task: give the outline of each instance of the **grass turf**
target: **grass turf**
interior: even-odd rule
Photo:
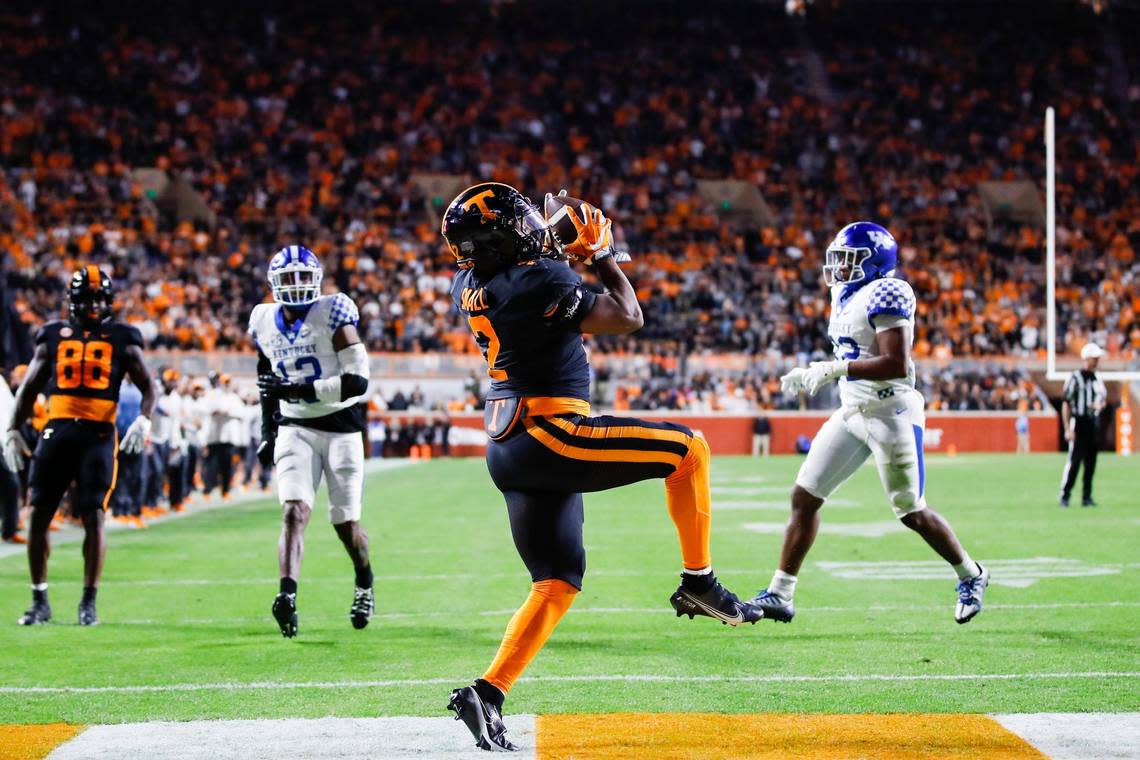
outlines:
[[[1135,549],[1140,543],[1135,461],[1102,455],[1097,476],[1098,509],[1059,509],[1055,502],[1061,455],[970,456],[929,458],[926,492],[976,558],[1008,560],[1047,557],[1077,559],[1111,574],[1043,579],[1024,587],[990,586],[985,613],[965,627],[953,623],[954,579],[948,568],[937,580],[846,579],[834,576],[817,562],[935,560],[935,555],[910,532],[871,537],[821,534],[802,572],[796,600],[799,614],[790,626],[762,623],[733,630],[706,619],[676,619],[666,603],[677,582],[679,552],[658,481],[587,497],[588,570],[584,589],[545,649],[510,696],[508,712],[698,711],[943,712],[1112,711],[1140,709],[1140,679],[1132,677],[987,680],[713,681],[542,681],[540,677],[654,675],[730,677],[1135,672],[1140,661],[1140,600]],[[300,637],[283,641],[268,611],[277,586],[278,507],[270,500],[226,508],[136,532],[112,534],[99,604],[103,625],[87,630],[74,624],[82,568],[78,544],[57,546],[50,567],[55,623],[26,630],[13,624],[29,597],[24,557],[0,558],[0,608],[9,622],[0,627],[0,713],[28,722],[109,722],[173,719],[443,714],[449,688],[480,674],[493,655],[511,611],[526,596],[529,580],[510,541],[505,512],[480,460],[439,460],[373,475],[367,481],[365,516],[377,573],[378,615],[366,631],[353,631],[346,617],[352,590],[351,565],[318,508],[308,534],[299,598]],[[782,537],[745,529],[744,523],[783,523],[786,494],[800,461],[790,456],[761,460],[719,457],[713,463],[714,501],[733,507],[714,512],[713,551],[720,578],[740,595],[750,595],[769,580]],[[874,469],[866,466],[835,496],[842,501],[823,510],[824,525],[891,522]],[[324,688],[282,688],[30,693],[2,687],[108,687],[267,682],[332,684]],[[445,683],[352,686],[341,682],[444,679]]]

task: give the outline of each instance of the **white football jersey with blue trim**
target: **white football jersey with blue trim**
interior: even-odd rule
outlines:
[[[309,307],[304,317],[291,324],[286,323],[282,306],[275,303],[257,305],[251,313],[248,331],[261,352],[269,359],[277,376],[289,382],[305,383],[342,374],[342,368],[333,345],[333,336],[338,329],[347,324],[358,325],[360,313],[351,298],[342,293],[322,296]],[[363,396],[333,403],[296,401],[280,403],[281,416],[296,419],[309,419],[328,415],[357,404]]]
[[[909,283],[897,278],[889,277],[876,280],[864,286],[844,299],[843,295],[846,285],[840,284],[832,288],[831,313],[828,332],[836,358],[850,360],[872,358],[878,355],[875,342],[877,332],[903,326],[908,345],[913,344],[915,297]],[[889,398],[896,394],[915,391],[915,370],[913,361],[908,361],[908,372],[905,378],[887,381],[877,381],[842,378],[839,382],[840,399],[843,406],[856,406]]]

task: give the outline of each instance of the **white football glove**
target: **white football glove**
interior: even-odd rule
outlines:
[[[142,452],[149,437],[151,429],[151,422],[148,417],[140,415],[132,422],[119,445],[119,451],[128,454],[137,454]]]
[[[6,432],[3,444],[3,460],[9,471],[14,474],[19,472],[23,465],[24,458],[30,457],[32,453],[22,435],[15,429],[10,429]]]
[[[824,362],[812,362],[803,377],[803,387],[810,395],[814,396],[826,385],[848,375],[848,360],[837,360]]]
[[[798,395],[804,386],[804,376],[808,370],[801,367],[795,367],[780,378],[781,388],[781,392],[785,395]]]

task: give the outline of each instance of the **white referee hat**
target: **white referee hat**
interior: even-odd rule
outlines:
[[[1085,344],[1080,353],[1080,359],[1092,359],[1101,358],[1105,353],[1101,347],[1094,343],[1090,342],[1090,343]]]

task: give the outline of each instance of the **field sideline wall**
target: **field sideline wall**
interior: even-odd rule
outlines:
[[[1016,449],[1015,412],[928,412],[924,443],[924,451],[937,453],[960,452],[1012,452]],[[673,412],[634,411],[621,413],[648,419],[671,420],[704,433],[714,454],[730,455],[751,453],[754,415],[709,414],[695,415]],[[790,454],[796,452],[796,441],[801,436],[813,437],[830,412],[768,411],[766,415],[771,423],[771,454]],[[483,455],[482,413],[458,413],[451,415],[453,453],[460,455]],[[1029,414],[1031,450],[1035,452],[1054,452],[1058,450],[1059,436],[1057,416],[1052,411]],[[378,416],[403,422],[432,419],[438,416],[430,413],[388,412]]]

